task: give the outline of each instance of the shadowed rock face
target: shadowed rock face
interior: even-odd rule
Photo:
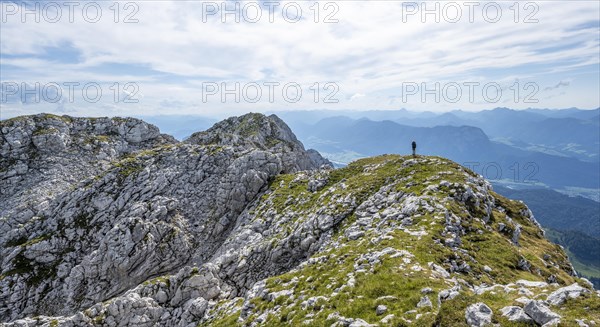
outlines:
[[[0,283],[0,320],[11,326],[63,325],[68,326],[163,326],[232,325],[239,319],[257,324],[301,323],[311,313],[314,325],[382,323],[396,325],[420,319],[429,326],[435,321],[444,325],[449,305],[465,323],[495,318],[505,300],[492,303],[482,297],[489,291],[504,290],[516,299],[517,291],[533,298],[537,288],[551,287],[546,280],[569,286],[577,281],[564,251],[544,240],[542,231],[525,205],[497,196],[485,180],[453,162],[441,158],[388,156],[365,159],[336,171],[315,151],[306,151],[287,126],[275,116],[249,115],[230,118],[179,143],[142,121],[129,119],[93,119],[47,116],[35,116],[0,122],[2,129],[0,184],[12,188],[3,195],[0,225],[1,276]],[[564,301],[596,295],[573,284]],[[473,302],[485,309],[485,318],[464,310]],[[293,309],[283,316],[282,303]],[[519,262],[527,262],[527,269],[519,269]],[[462,301],[459,311],[451,301]],[[346,316],[361,311],[361,316]]]

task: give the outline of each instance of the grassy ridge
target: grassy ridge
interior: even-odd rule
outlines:
[[[360,203],[381,191],[383,186],[391,186],[383,196],[395,192],[420,197],[434,207],[441,204],[450,213],[460,218],[467,233],[462,237],[461,251],[456,251],[442,244],[445,217],[442,212],[419,209],[412,217],[411,231],[425,231],[418,235],[396,227],[395,221],[384,221],[374,214],[371,223],[379,229],[368,229],[364,237],[354,240],[347,239],[343,232],[357,220],[354,213],[349,214],[337,229],[332,242],[311,257],[316,263],[303,265],[286,273],[266,279],[266,287],[270,293],[284,291],[290,294],[272,298],[259,297],[250,300],[253,311],[242,323],[238,312],[215,310],[215,318],[200,325],[216,326],[248,325],[259,318],[265,326],[277,326],[305,324],[309,326],[328,326],[337,321],[332,314],[361,319],[374,324],[384,317],[376,314],[375,308],[381,304],[388,306],[386,314],[394,314],[388,321],[389,326],[403,326],[408,324],[418,326],[465,326],[464,311],[469,304],[483,301],[497,313],[504,306],[519,304],[514,301],[522,295],[515,291],[509,293],[492,291],[477,295],[464,285],[488,285],[513,283],[517,280],[544,281],[553,275],[561,285],[569,285],[577,280],[569,274],[570,266],[565,252],[557,245],[546,240],[538,226],[525,216],[526,207],[521,203],[491,192],[496,204],[488,223],[484,223],[481,218],[485,213],[480,204],[459,202],[454,196],[466,189],[476,175],[449,160],[433,157],[421,157],[416,161],[409,157],[387,155],[359,160],[343,168],[329,172],[327,185],[317,193],[308,192],[308,181],[295,175],[282,175],[272,182],[270,192],[264,195],[254,214],[259,218],[271,208],[294,219],[287,221],[282,235],[277,235],[275,240],[284,238],[293,233],[307,215],[332,203],[334,199],[351,195]],[[600,311],[590,312],[585,307],[598,307],[590,296],[574,300],[559,313],[567,320],[590,316],[600,321]],[[434,263],[448,269],[450,261],[469,262],[469,271],[453,273],[454,281],[436,275],[429,263]],[[386,254],[365,269],[356,269],[365,263],[365,256],[390,249],[408,253],[400,255]],[[437,299],[439,293],[456,285],[462,288],[460,296],[438,304]],[[518,223],[521,227],[520,247],[511,243],[512,231]],[[429,298],[432,306],[416,307],[424,295],[420,291],[425,288],[430,288]],[[495,313],[492,322],[507,326],[518,326]],[[460,186],[431,188],[427,186],[438,185],[443,180]],[[532,266],[529,270],[518,269],[518,263],[524,259]],[[499,232],[501,223],[506,225],[505,232]],[[388,232],[383,236],[378,232],[386,228]]]

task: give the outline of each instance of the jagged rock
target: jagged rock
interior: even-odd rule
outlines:
[[[493,291],[497,289],[501,289],[506,290],[506,288],[504,285],[496,284],[495,285],[489,286],[485,285],[479,286],[474,286],[474,293],[478,295],[480,295],[485,293],[489,291]]]
[[[506,316],[509,321],[522,322],[528,322],[532,321],[531,317],[528,316],[521,307],[515,306],[508,306],[501,309],[502,316]]]
[[[322,189],[327,183],[327,179],[318,179],[314,180],[310,180],[308,183],[308,187],[307,187],[310,192],[316,192]]]
[[[525,258],[520,258],[517,264],[517,265],[520,270],[529,271],[530,271],[531,265]]]
[[[340,326],[349,327],[367,327],[376,326],[371,324],[370,324],[365,321],[361,319],[349,318],[344,317],[339,314],[339,312],[335,312],[328,315],[327,320],[337,320],[334,324],[330,325],[333,327],[334,326],[342,327]]]
[[[511,240],[515,245],[519,245],[519,240],[521,233],[521,226],[518,224],[516,224],[514,228]]]
[[[432,307],[432,305],[431,301],[428,296],[423,296],[417,304],[418,309],[419,308],[424,307]]]
[[[456,286],[451,289],[445,290],[440,291],[438,295],[438,303],[441,303],[442,301],[451,300],[453,299],[460,294],[458,285]]]
[[[381,315],[387,312],[387,307],[384,305],[378,305],[376,308],[376,313],[377,315]]]
[[[187,310],[196,318],[202,318],[204,315],[204,313],[208,307],[208,301],[207,301],[203,298],[199,297],[191,300],[189,300],[189,305],[187,305],[183,307],[185,308],[187,306],[188,308]]]
[[[252,116],[238,118],[238,124],[257,121],[268,126],[268,131],[259,130],[255,143],[241,150],[224,141],[214,144],[194,145],[195,137],[186,144],[177,143],[172,137],[161,135],[156,127],[135,119],[79,118],[37,115],[2,122],[2,135],[0,167],[17,167],[19,162],[14,159],[29,156],[32,148],[41,154],[25,159],[32,173],[5,178],[4,170],[0,169],[1,190],[20,188],[28,194],[9,192],[0,194],[0,216],[9,218],[0,227],[0,244],[15,244],[2,247],[2,271],[10,271],[24,260],[35,260],[36,264],[55,267],[56,272],[49,271],[39,289],[27,280],[40,278],[40,273],[9,276],[0,281],[3,287],[0,299],[8,305],[0,308],[0,319],[12,319],[37,312],[43,306],[46,314],[69,314],[110,298],[146,280],[151,276],[178,269],[190,260],[205,261],[213,255],[246,206],[258,196],[270,179],[283,171],[295,172],[301,169],[317,169],[321,164],[312,161],[287,126],[276,117]],[[191,298],[201,297],[212,299],[230,291],[230,286],[221,284],[222,266],[228,263],[221,258],[218,267],[207,265],[196,274],[182,279],[179,288],[157,290],[153,296],[157,303],[180,306]],[[239,126],[234,124],[229,131],[218,126],[205,133],[204,137],[236,139]],[[61,197],[44,196],[44,205],[32,210],[28,200],[50,189]],[[44,288],[54,283],[62,285],[41,293]],[[237,273],[236,278],[247,280],[242,273]],[[243,271],[243,267],[236,261],[237,271]],[[28,291],[37,296],[24,296]],[[32,236],[26,231],[36,229]],[[97,153],[105,153],[99,160]]]
[[[68,190],[73,184],[83,179],[95,176],[105,170],[106,163],[131,152],[148,149],[158,146],[177,143],[173,137],[160,134],[157,127],[133,118],[122,119],[118,118],[81,118],[40,114],[33,116],[23,116],[1,121],[0,146],[0,180],[2,184],[0,191],[0,216],[10,216],[21,223],[38,214],[52,196]],[[27,208],[21,200],[26,190],[30,199],[39,199],[37,208]],[[5,233],[12,225],[9,219],[7,225],[0,226],[0,232]]]
[[[450,274],[442,267],[438,265],[431,262],[427,264],[429,265],[429,266],[439,277],[446,278],[450,277]]]
[[[546,287],[549,285],[545,282],[537,281],[519,280],[514,283],[519,286],[530,287],[541,288]]]
[[[318,306],[319,302],[325,302],[329,299],[327,297],[321,296],[317,296],[309,298],[307,300],[302,302],[301,305],[304,308],[313,308],[316,306]]]
[[[503,232],[505,230],[506,226],[506,224],[502,223],[498,223],[498,230],[499,232]]]
[[[536,323],[540,325],[544,325],[548,324],[548,326],[556,323],[560,320],[561,316],[551,311],[544,303],[540,301],[533,300],[529,302],[524,306],[524,312],[533,319]]]
[[[365,233],[363,231],[357,230],[347,230],[346,232],[346,236],[347,236],[349,240],[355,240],[363,236],[364,236]]]
[[[475,327],[480,327],[492,324],[491,323],[492,315],[492,310],[488,306],[481,302],[470,305],[465,311],[465,318],[468,326]]]
[[[579,297],[583,293],[588,293],[590,291],[580,286],[576,283],[569,286],[561,288],[551,293],[548,297],[546,301],[551,305],[561,305],[565,302],[570,298],[573,299]]]
[[[520,303],[524,305],[530,302],[531,300],[530,298],[524,297],[520,297],[515,300],[515,302],[516,302]]]
[[[292,172],[323,167],[333,167],[329,161],[321,157],[319,153],[313,150],[307,152],[287,125],[275,115],[267,116],[253,113],[238,117],[232,117],[216,124],[206,131],[193,134],[185,141],[190,144],[232,146],[238,149],[249,149],[256,148],[270,151],[276,154],[281,158],[283,166],[283,172]]]

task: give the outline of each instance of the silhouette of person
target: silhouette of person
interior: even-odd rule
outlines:
[[[414,141],[412,141],[412,149],[413,157],[417,156],[416,155],[416,142]]]

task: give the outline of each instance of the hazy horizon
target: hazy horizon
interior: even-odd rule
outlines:
[[[167,113],[159,113],[147,115],[146,114],[124,115],[115,114],[108,116],[89,116],[70,113],[43,112],[29,113],[25,115],[47,114],[64,115],[76,117],[179,117],[191,117],[206,118],[221,119],[234,116],[238,116],[250,113],[275,114],[280,113],[298,113],[302,112],[311,113],[364,113],[387,112],[406,112],[412,114],[430,114],[439,115],[447,113],[458,112],[476,113],[486,111],[490,111],[500,109],[505,109],[517,111],[539,110],[558,111],[574,110],[589,111],[600,110],[600,107],[596,108],[578,108],[574,107],[568,108],[528,108],[518,109],[503,107],[496,107],[494,108],[475,110],[453,109],[445,111],[438,111],[424,110],[420,111],[403,108],[395,109],[341,109],[310,109],[302,110],[298,109],[290,110],[271,110],[265,111],[255,110],[206,115],[195,113],[179,113],[175,112]],[[0,112],[0,120],[10,119],[21,115],[7,116]]]

